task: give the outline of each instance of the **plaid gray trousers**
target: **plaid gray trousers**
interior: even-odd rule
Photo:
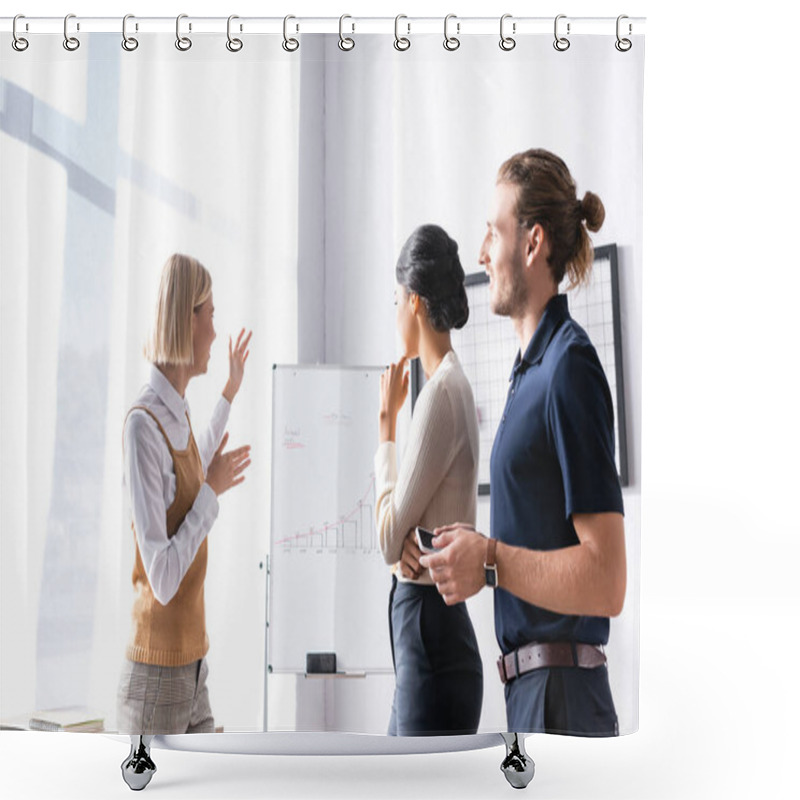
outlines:
[[[215,728],[206,682],[208,673],[207,662],[205,658],[187,665],[178,667],[164,667],[125,660],[117,693],[117,731],[122,734],[173,734],[214,732]]]

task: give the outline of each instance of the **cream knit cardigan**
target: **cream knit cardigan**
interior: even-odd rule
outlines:
[[[380,444],[374,458],[376,482],[376,514],[380,545],[387,564],[396,564],[400,560],[404,540],[409,530],[418,525],[428,529],[456,522],[475,524],[479,446],[478,422],[472,390],[455,353],[451,350],[445,356],[420,393],[416,403],[399,472],[397,465],[396,443],[391,441]],[[433,584],[429,573],[424,571],[417,583]],[[399,581],[406,581],[396,565],[394,571]]]

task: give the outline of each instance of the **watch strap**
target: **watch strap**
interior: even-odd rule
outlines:
[[[489,538],[487,544],[486,560],[485,565],[487,567],[496,567],[496,559],[497,539],[493,538]]]
[[[498,577],[496,559],[497,539],[493,538],[488,538],[487,543],[487,547],[484,565],[485,577],[486,585],[496,589],[498,583]]]

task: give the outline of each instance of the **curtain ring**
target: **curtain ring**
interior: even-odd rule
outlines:
[[[290,52],[294,52],[299,48],[300,44],[298,39],[288,37],[287,33],[288,29],[288,21],[297,18],[292,15],[288,15],[284,18],[283,29],[283,39],[282,46],[285,51]]]
[[[507,51],[513,50],[516,46],[516,42],[514,38],[505,36],[504,33],[504,24],[506,19],[512,19],[512,14],[504,14],[500,20],[500,39],[499,46],[502,50]],[[516,33],[516,27],[515,23],[512,23],[512,33]]]
[[[17,30],[17,22],[21,19],[25,19],[24,15],[19,14],[13,18],[12,31],[13,38],[12,41],[12,47],[18,52],[23,52],[28,48],[29,44],[27,39],[18,35]]]
[[[555,17],[554,28],[554,35],[555,39],[553,44],[554,48],[560,52],[563,52],[569,49],[571,43],[567,38],[559,36],[558,26],[559,20],[568,18],[564,14],[560,14]],[[570,32],[570,23],[567,21],[567,36]]]
[[[399,21],[402,19],[407,19],[406,15],[402,14],[395,17],[395,37],[394,46],[397,51],[405,51],[409,49],[411,45],[410,39],[406,37],[399,37]],[[407,23],[408,32],[410,35],[410,23]]]
[[[339,20],[339,40],[338,45],[341,50],[345,51],[349,51],[353,49],[355,45],[354,39],[350,37],[345,37],[343,34],[343,23],[345,19],[353,19],[349,14],[343,14]],[[352,25],[352,30],[354,33],[355,27],[354,22]]]
[[[460,46],[460,41],[457,36],[453,37],[449,36],[448,31],[449,20],[457,18],[455,14],[449,14],[445,17],[444,24],[444,40],[443,44],[444,48],[451,52],[457,50]],[[457,35],[460,31],[460,23],[457,23],[456,30]]]
[[[192,46],[192,40],[188,37],[182,36],[180,32],[180,23],[181,19],[189,18],[187,14],[179,14],[176,19],[176,40],[175,45],[178,50],[183,51],[189,50]]]
[[[70,52],[77,50],[80,45],[80,41],[75,37],[69,36],[68,29],[68,23],[69,19],[73,19],[77,16],[74,14],[67,14],[64,19],[64,38],[63,47]]]
[[[123,17],[122,28],[122,38],[121,47],[126,51],[131,52],[137,49],[139,45],[138,40],[134,37],[128,36],[127,31],[127,23],[129,19],[133,19],[135,15],[128,14]]]
[[[243,46],[243,43],[241,39],[231,37],[231,21],[240,18],[236,15],[232,15],[228,17],[227,26],[227,37],[226,48],[231,52],[237,52],[241,50]]]
[[[627,15],[621,15],[617,18],[616,27],[616,37],[615,48],[621,52],[626,52],[630,50],[632,46],[632,43],[630,39],[620,37],[620,24],[623,19],[628,19]],[[632,32],[632,26],[629,22],[628,27],[629,36]]]

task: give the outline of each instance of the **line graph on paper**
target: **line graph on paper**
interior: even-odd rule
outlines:
[[[371,473],[367,489],[349,511],[343,514],[333,522],[325,521],[276,540],[274,544],[285,551],[300,554],[314,550],[318,555],[324,550],[330,551],[337,550],[366,554],[379,554],[379,546],[375,521],[375,476]]]

